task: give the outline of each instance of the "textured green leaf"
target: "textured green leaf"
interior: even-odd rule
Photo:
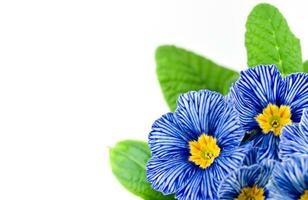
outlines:
[[[207,89],[225,94],[228,92],[231,83],[239,77],[238,73],[232,70],[220,66],[208,59],[200,56],[194,53],[178,47],[166,45],[167,46],[160,46],[156,51],[157,75],[165,98],[172,112],[176,109],[176,101],[179,95],[188,91],[194,90]]]
[[[147,143],[139,141],[129,140],[118,142],[115,147],[110,149],[110,161],[113,173],[122,185],[128,190],[134,194],[146,200],[170,200],[175,198],[172,195],[166,196],[152,189],[146,178],[146,167],[148,159],[152,156],[149,149]]]
[[[248,17],[246,24],[245,45],[247,50],[248,66],[252,67],[261,64],[276,64],[282,74],[285,75],[295,72],[303,71],[300,42],[291,31],[285,19],[278,9],[271,5],[263,3],[254,7]]]
[[[307,73],[308,73],[308,60],[306,61],[305,61],[303,65],[304,69],[304,72]]]

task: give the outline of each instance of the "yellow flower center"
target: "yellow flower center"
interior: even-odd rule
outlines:
[[[284,126],[292,123],[291,116],[291,111],[289,106],[283,105],[282,104],[279,108],[277,105],[272,104],[268,104],[268,106],[262,110],[264,112],[256,116],[256,118],[255,118],[258,123],[264,134],[268,134],[271,130],[273,132],[275,136],[279,136],[281,133],[281,131]]]
[[[308,190],[305,190],[304,194],[301,196],[299,200],[308,200]]]
[[[251,187],[246,187],[242,189],[240,194],[239,195],[235,200],[263,200],[265,199],[264,194],[264,190],[263,188],[259,188],[255,186]]]
[[[215,159],[220,153],[220,149],[216,143],[216,139],[213,137],[205,134],[201,134],[203,135],[199,136],[198,141],[190,141],[189,144],[191,157],[190,155],[189,160],[193,162],[197,165],[204,169],[208,167],[213,163]]]

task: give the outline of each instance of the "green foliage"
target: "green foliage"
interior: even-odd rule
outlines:
[[[125,140],[117,143],[115,147],[110,149],[110,161],[113,173],[122,185],[128,190],[138,196],[146,200],[170,200],[175,198],[172,195],[166,196],[152,189],[146,178],[146,168],[147,162],[151,155],[148,145],[144,142],[131,140]]]
[[[200,56],[194,53],[178,47],[165,45],[167,46],[160,46],[156,51],[157,75],[165,98],[172,112],[176,109],[176,101],[179,95],[188,91],[194,90],[207,89],[225,94],[226,94],[231,83],[239,77],[238,73],[232,70],[223,67],[206,58]]]
[[[271,5],[262,3],[254,7],[254,8],[249,15],[246,24],[245,42],[248,58],[248,66],[252,67],[261,64],[276,64],[281,73],[285,75],[296,72],[303,71],[300,42],[291,31],[285,19],[278,9]]]
[[[304,69],[304,72],[307,73],[308,73],[308,60],[306,61],[305,61],[303,65]]]

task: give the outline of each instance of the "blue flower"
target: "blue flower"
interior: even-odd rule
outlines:
[[[304,109],[302,117],[300,124],[295,124],[289,125],[284,128],[280,137],[281,140],[279,146],[279,155],[280,159],[284,160],[291,157],[300,156],[307,156],[308,154],[308,109]]]
[[[280,139],[280,135],[283,127],[290,124],[299,122],[304,108],[308,108],[308,75],[304,73],[297,73],[289,75],[284,78],[282,76],[274,65],[260,65],[242,72],[239,79],[230,90],[229,99],[234,102],[236,110],[239,112],[239,118],[245,132],[251,134],[249,141],[253,141],[253,144],[259,148],[260,160],[269,159],[278,159],[278,147]]]
[[[295,157],[291,159],[286,160],[281,163],[277,163],[273,171],[271,179],[267,187],[269,191],[269,199],[276,200],[280,199],[287,200],[308,200],[308,156],[304,156],[302,157]]]
[[[219,200],[233,200],[235,199],[240,200],[252,199],[257,200],[262,200],[267,199],[268,195],[268,191],[266,186],[270,178],[275,165],[275,161],[271,160],[266,160],[260,164],[256,164],[249,166],[242,167],[238,170],[233,172],[224,179],[221,184],[219,188]]]
[[[217,193],[217,189],[221,181],[228,173],[241,166],[244,157],[249,149],[244,146],[239,147],[241,141],[244,134],[239,123],[237,113],[231,105],[225,101],[224,96],[210,91],[202,90],[198,92],[189,92],[181,95],[177,101],[178,107],[174,113],[168,113],[164,115],[155,122],[149,135],[149,145],[151,150],[152,156],[148,163],[147,170],[147,178],[154,189],[166,194],[176,194],[176,198],[182,200],[195,200],[218,199]]]

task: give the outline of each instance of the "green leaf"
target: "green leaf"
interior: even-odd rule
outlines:
[[[151,155],[148,145],[144,142],[131,140],[126,140],[120,142],[115,145],[115,147],[110,149],[110,161],[113,173],[121,184],[128,190],[134,194],[146,200],[170,200],[175,198],[171,195],[165,196],[163,194],[152,189],[146,178],[146,168],[147,162]]]
[[[247,50],[248,66],[252,67],[261,64],[276,64],[281,73],[285,75],[296,72],[300,72],[303,71],[300,42],[291,31],[285,19],[278,9],[271,5],[263,3],[254,7],[248,17],[246,24],[245,45]]]
[[[303,65],[304,69],[304,72],[307,73],[308,73],[308,60],[306,61],[305,61]]]
[[[187,50],[173,46],[165,45],[167,46],[160,46],[156,51],[157,75],[165,98],[172,112],[176,109],[176,100],[180,94],[193,90],[207,89],[225,94],[228,92],[230,84],[238,78],[238,73],[234,71],[221,66],[208,59]]]

